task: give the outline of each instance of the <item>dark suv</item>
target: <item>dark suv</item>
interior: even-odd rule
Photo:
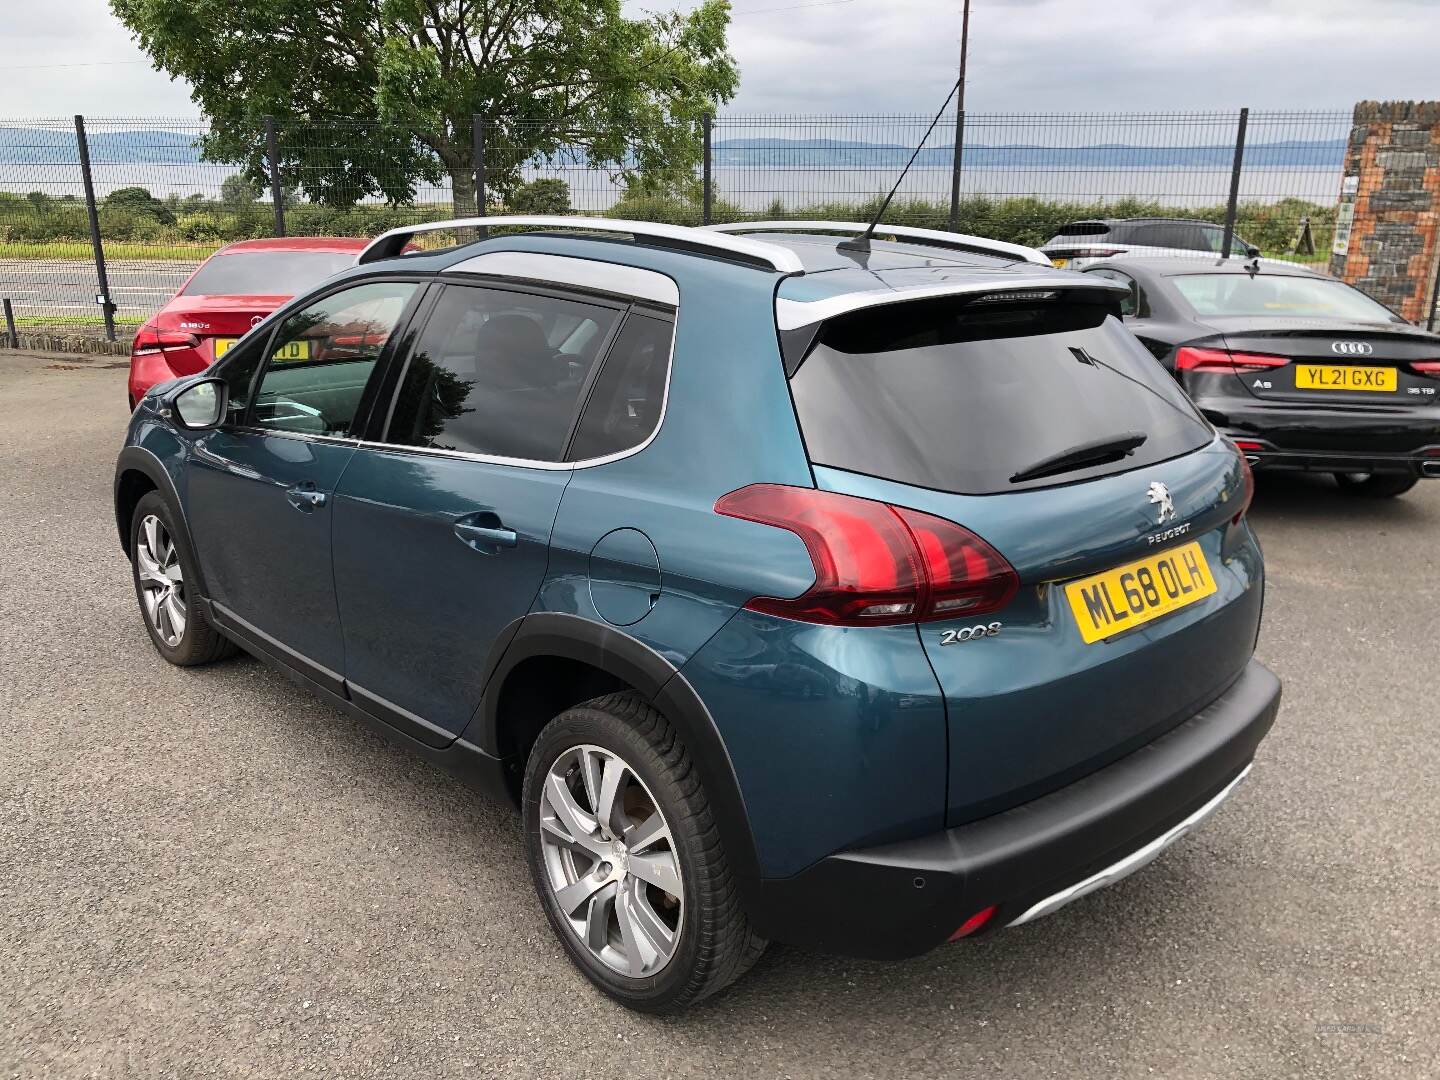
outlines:
[[[1174,218],[1132,218],[1075,221],[1065,225],[1041,249],[1056,267],[1078,270],[1098,260],[1123,256],[1173,256],[1191,254],[1220,255],[1225,251],[1225,227],[1196,219]],[[1231,257],[1255,258],[1261,250],[1235,234],[1231,246]]]
[[[508,217],[420,228],[544,228],[397,258],[415,229],[380,236],[352,269],[286,306],[246,335],[208,372],[157,386],[138,405],[116,468],[116,517],[151,640],[169,662],[192,666],[244,647],[336,706],[520,808],[529,863],[545,913],[576,964],[601,989],[636,1009],[675,1009],[716,991],[747,970],[770,939],[868,957],[911,957],[946,941],[1028,921],[1135,870],[1209,814],[1242,780],[1278,706],[1279,682],[1251,658],[1262,610],[1262,556],[1244,516],[1252,491],[1247,465],[1118,321],[1121,285],[1051,269],[1038,252],[966,237],[886,227],[884,242],[844,223],[749,224],[741,233],[596,219]]]

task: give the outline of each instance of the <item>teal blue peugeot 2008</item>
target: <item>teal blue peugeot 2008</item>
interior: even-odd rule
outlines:
[[[1051,268],[1037,251],[959,234],[831,222],[766,222],[702,229],[588,218],[503,217],[426,225],[379,236],[353,266],[265,318],[208,371],[155,386],[137,406],[114,474],[117,521],[149,638],[168,662],[198,666],[243,647],[325,700],[517,807],[539,901],[567,953],[596,986],[633,1009],[673,1011],[736,980],[772,940],[863,957],[899,958],[1040,917],[1137,869],[1208,816],[1243,780],[1279,706],[1279,681],[1252,658],[1262,609],[1263,559],[1245,515],[1253,490],[1247,464],[1119,322],[1122,285]],[[404,254],[413,237],[437,229],[470,242]]]

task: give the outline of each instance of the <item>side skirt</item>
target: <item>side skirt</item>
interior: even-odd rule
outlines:
[[[507,771],[504,762],[460,737],[438,746],[437,728],[416,717],[415,735],[367,710],[350,696],[350,686],[336,673],[312,663],[209,598],[203,600],[209,620],[245,650],[315,696],[360,721],[394,745],[407,749],[456,777],[471,788],[496,801],[513,806],[506,780]],[[411,714],[392,708],[385,710],[398,720],[410,719]],[[363,701],[377,700],[361,691]]]

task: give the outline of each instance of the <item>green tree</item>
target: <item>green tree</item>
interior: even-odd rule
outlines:
[[[571,213],[569,185],[562,179],[547,177],[520,184],[508,201],[508,209],[519,214],[538,214],[561,215]]]
[[[220,202],[228,211],[239,212],[252,209],[260,193],[260,188],[251,178],[243,174],[232,174],[223,180],[220,187]]]
[[[734,94],[738,74],[726,48],[729,0],[706,0],[694,11],[623,16],[620,0],[320,0],[311,4],[274,0],[111,0],[112,9],[160,69],[193,85],[193,98],[213,123],[204,148],[211,160],[243,161],[252,180],[265,175],[258,117],[276,115],[286,188],[301,187],[313,201],[345,207],[368,195],[397,203],[413,201],[417,184],[450,178],[455,212],[461,217],[476,211],[472,127],[473,116],[498,117],[487,136],[486,179],[503,199],[517,188],[526,161],[567,159],[608,168],[614,175],[691,172],[700,157],[700,119]],[[367,121],[363,130],[346,129],[336,118]]]
[[[147,215],[166,225],[174,225],[175,216],[165,204],[154,197],[148,189],[140,186],[132,186],[113,190],[105,197],[104,206],[118,210],[128,210],[140,215]]]

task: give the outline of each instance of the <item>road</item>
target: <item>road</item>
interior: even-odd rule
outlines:
[[[7,1077],[796,1077],[1416,1077],[1440,1075],[1440,889],[1440,733],[1435,656],[1440,627],[1436,557],[1440,482],[1388,503],[1348,501],[1323,480],[1262,482],[1253,518],[1267,548],[1270,587],[1259,653],[1285,680],[1285,706],[1249,780],[1215,818],[1138,875],[1036,924],[898,964],[859,962],[774,946],[741,984],[680,1018],[630,1015],[599,996],[567,963],[532,896],[514,818],[246,658],[188,672],[164,665],[144,635],[110,511],[110,471],[124,424],[124,371],[111,360],[30,359],[0,352],[0,547],[7,555],[0,611],[0,1076]]]
[[[99,288],[92,260],[40,260],[0,259],[0,298],[11,298],[17,316],[32,316],[62,319],[66,316],[100,316],[101,310],[95,299]],[[106,264],[112,299],[117,305],[119,317],[143,317],[155,311],[169,300],[195,269],[197,262],[173,261],[117,260]]]

